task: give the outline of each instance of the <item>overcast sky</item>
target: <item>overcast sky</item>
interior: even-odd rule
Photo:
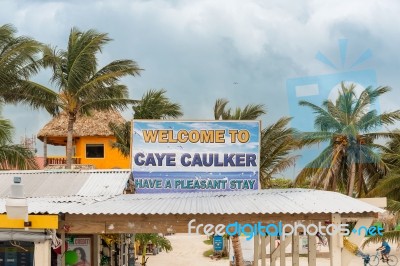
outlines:
[[[42,42],[65,49],[70,29],[75,26],[82,30],[93,28],[109,34],[114,41],[107,45],[100,56],[102,65],[112,60],[125,58],[134,60],[145,70],[140,77],[123,79],[130,89],[130,96],[136,99],[149,89],[166,89],[168,97],[182,105],[185,119],[213,119],[213,104],[217,98],[229,98],[232,107],[242,107],[249,103],[265,104],[269,113],[262,118],[263,127],[282,116],[300,116],[297,109],[290,105],[287,82],[311,76],[324,78],[334,74],[339,81],[343,72],[354,71],[358,73],[368,70],[375,74],[376,85],[390,85],[394,90],[381,99],[381,110],[399,109],[400,77],[397,73],[400,66],[399,48],[400,2],[393,0],[306,1],[264,0],[257,1],[219,0],[192,1],[188,0],[164,1],[143,0],[79,1],[0,0],[0,24],[12,23],[18,30],[18,34],[31,36]],[[33,111],[23,105],[3,107],[3,116],[12,120],[17,130],[15,141],[19,142],[21,136],[35,134],[51,119],[45,112]],[[50,75],[44,72],[34,79],[47,84]],[[124,116],[129,119],[133,116],[128,111]],[[41,151],[42,144],[38,139],[37,144]],[[360,63],[350,67],[361,57]],[[328,94],[320,89],[319,94]]]

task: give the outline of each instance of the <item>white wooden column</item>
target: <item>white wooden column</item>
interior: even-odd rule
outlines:
[[[299,236],[296,231],[296,233],[292,236],[292,266],[299,266]]]
[[[333,266],[341,266],[342,264],[342,259],[341,250],[343,246],[343,240],[341,235],[340,232],[335,233],[337,234],[332,234],[330,238],[330,265]],[[341,218],[340,214],[332,214],[331,219],[332,224],[335,225],[336,228],[340,228]],[[346,265],[348,264],[343,264]]]
[[[39,243],[35,243],[34,250],[34,265],[37,266],[51,266],[51,240],[46,240],[44,241]]]
[[[261,266],[266,266],[266,250],[267,246],[266,243],[267,243],[269,239],[270,238],[266,236],[262,236],[261,239]]]
[[[314,235],[308,235],[308,265],[311,266],[316,266],[316,236]]]
[[[281,237],[279,249],[280,249],[280,266],[286,266],[286,253],[285,251],[287,246],[291,243],[292,239],[292,236],[287,236],[283,241],[283,238]]]
[[[276,266],[276,262],[277,254],[275,254],[279,251],[279,247],[277,248],[275,248],[275,242],[276,238],[275,236],[271,236],[270,239],[270,266]]]
[[[259,260],[259,256],[260,238],[259,234],[254,234],[254,249],[253,262],[253,266],[258,266],[259,264],[258,265]]]

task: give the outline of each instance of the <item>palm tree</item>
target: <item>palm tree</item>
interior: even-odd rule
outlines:
[[[227,108],[229,101],[225,99],[217,99],[214,106],[214,118],[217,120],[253,120],[258,118],[262,115],[266,113],[263,105],[247,105],[243,110],[239,107],[234,110],[233,114],[231,108]],[[239,235],[232,235],[232,245],[234,253],[235,265],[244,266],[243,255]]]
[[[4,101],[13,103],[18,102],[18,98],[14,95],[10,94],[11,89],[19,85],[20,80],[28,79],[30,76],[38,71],[37,56],[41,50],[41,44],[34,40],[28,37],[22,36],[19,37],[15,36],[16,30],[13,26],[9,24],[0,26],[0,99],[4,100]]]
[[[29,149],[26,148],[21,145],[12,144],[13,127],[10,121],[0,117],[0,170],[19,169],[38,169],[38,166],[36,162],[34,153]]]
[[[51,89],[31,81],[24,81],[21,86],[14,90],[14,94],[20,101],[28,104],[34,108],[44,108],[52,115],[56,115],[63,111],[68,115],[67,135],[66,158],[67,156],[66,169],[71,168],[72,160],[72,152],[73,130],[74,124],[78,115],[90,115],[91,111],[96,110],[123,109],[136,101],[128,99],[128,90],[126,86],[119,83],[120,78],[130,75],[134,76],[139,74],[141,70],[135,61],[129,60],[116,60],[111,62],[98,70],[97,54],[102,51],[102,47],[112,40],[104,33],[99,33],[95,30],[81,31],[74,27],[70,32],[67,50],[60,50],[46,46],[43,50],[43,59],[41,63],[45,67],[51,67],[53,73],[51,79],[52,84],[56,86],[57,92]]]
[[[137,101],[133,106],[134,115],[134,119],[159,119],[178,118],[182,116],[181,106],[179,104],[171,102],[171,101],[165,94],[167,90],[161,89],[159,90],[150,90],[142,96],[141,100]],[[123,156],[128,157],[130,154],[131,128],[131,123],[129,120],[127,123],[121,124],[110,123],[109,126],[111,130],[114,134],[116,138],[116,141],[112,143],[112,147],[118,149]]]
[[[284,118],[286,117],[280,119],[275,123],[262,130],[261,135],[260,162],[260,179],[261,187],[264,188],[271,187],[271,180],[274,175],[284,170],[294,164],[296,157],[297,156],[289,155],[291,151],[299,147],[298,142],[294,139],[295,130],[291,128],[287,128],[290,118]],[[253,120],[257,119],[266,112],[263,105],[246,105],[244,109],[236,108],[234,112],[230,108],[226,109],[229,101],[225,99],[217,99],[214,106],[214,118],[217,120]],[[243,266],[243,256],[240,244],[240,240],[238,235],[232,236],[232,242],[235,258],[235,265]]]
[[[145,266],[147,261],[146,256],[146,252],[147,246],[149,243],[153,245],[153,248],[161,248],[161,249],[166,251],[167,252],[172,251],[172,246],[169,240],[163,236],[158,235],[160,234],[152,233],[138,233],[136,234],[135,235],[135,241],[138,241],[141,249],[140,251],[142,256],[141,265]]]
[[[318,157],[308,164],[299,174],[296,179],[296,184],[300,184],[311,178],[311,187],[321,187],[327,190],[336,190],[343,191],[352,197],[357,183],[357,193],[359,197],[367,194],[369,189],[377,182],[377,178],[388,170],[387,166],[379,155],[377,151],[384,148],[374,141],[379,138],[392,138],[398,134],[387,132],[374,132],[380,126],[390,125],[400,119],[400,110],[378,114],[376,110],[367,110],[382,94],[389,91],[389,87],[379,87],[375,89],[368,87],[357,97],[355,93],[355,85],[346,85],[342,83],[339,95],[335,102],[328,100],[324,101],[321,107],[306,101],[300,101],[300,105],[310,107],[316,115],[315,122],[316,132],[303,132],[301,140],[304,144],[310,145],[325,142],[330,142]]]

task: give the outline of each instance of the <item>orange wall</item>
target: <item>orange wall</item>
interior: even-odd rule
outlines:
[[[130,161],[129,157],[127,158],[123,157],[117,149],[112,149],[110,141],[115,141],[115,137],[98,137],[92,136],[94,137],[81,137],[76,140],[76,157],[81,157],[81,164],[90,164],[94,165],[98,169],[107,169],[120,168],[125,169],[130,168]],[[104,144],[104,158],[86,158],[86,144]]]

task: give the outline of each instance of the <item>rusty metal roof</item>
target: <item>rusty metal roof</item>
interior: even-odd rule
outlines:
[[[319,190],[301,189],[267,189],[269,190],[250,191],[195,193],[151,194],[127,194],[110,197],[57,197],[35,198],[29,199],[29,213],[47,213],[51,214],[60,213],[89,215],[98,214],[143,214],[147,215],[158,214],[304,214],[335,213],[347,214],[356,213],[379,213],[385,210],[339,193]],[[0,198],[0,213],[5,212],[4,205],[5,200]]]
[[[55,197],[72,196],[90,197],[99,196],[115,196],[123,193],[132,171],[128,169],[126,170],[54,170],[32,171],[0,171],[0,199],[9,196],[10,192],[10,186],[13,182],[13,178],[17,176],[21,177],[25,196],[29,198],[36,197],[57,196]]]

